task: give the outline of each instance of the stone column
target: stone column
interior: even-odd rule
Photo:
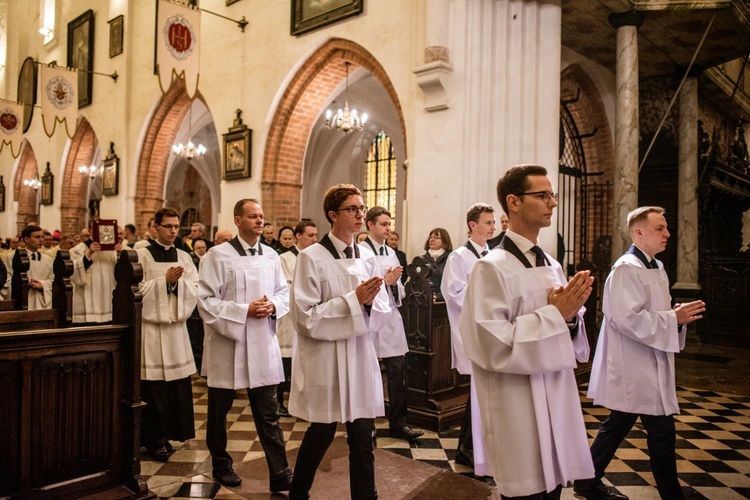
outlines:
[[[616,65],[616,79],[615,148],[614,225],[612,248],[612,259],[613,263],[631,244],[626,221],[627,213],[638,207],[639,114],[638,29],[643,21],[642,15],[634,11],[610,15],[609,22],[617,30]]]
[[[697,78],[689,75],[683,84],[679,98],[679,134],[678,211],[677,244],[677,281],[673,287],[674,297],[696,298],[701,288],[698,282],[698,131],[698,101]]]

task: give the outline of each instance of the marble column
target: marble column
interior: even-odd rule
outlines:
[[[697,193],[698,183],[698,101],[697,78],[689,75],[683,84],[679,98],[679,145],[678,198],[677,281],[673,287],[673,296],[678,297],[694,298],[701,289],[698,280],[698,201]]]
[[[612,246],[612,258],[613,262],[626,251],[630,244],[626,220],[628,212],[638,207],[638,182],[639,128],[639,81],[638,58],[638,29],[643,21],[642,15],[635,11],[610,15],[609,22],[617,30],[616,65],[615,159],[614,210],[614,226]]]

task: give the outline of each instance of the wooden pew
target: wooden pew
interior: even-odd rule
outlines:
[[[115,268],[117,285],[113,295],[114,316],[112,325],[42,329],[21,328],[0,333],[0,392],[3,396],[3,410],[0,414],[0,497],[30,499],[53,498],[59,499],[76,498],[87,495],[111,499],[125,498],[146,499],[156,498],[140,475],[140,420],[143,407],[140,394],[141,324],[141,295],[137,287],[142,278],[142,270],[134,251],[123,251]],[[57,315],[65,308],[63,301],[57,301]],[[66,273],[64,259],[60,258],[61,275]],[[38,314],[40,311],[17,311],[21,314]]]

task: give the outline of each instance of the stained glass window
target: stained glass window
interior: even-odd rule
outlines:
[[[396,190],[397,164],[391,140],[382,130],[371,143],[365,164],[364,196],[367,207],[380,206],[387,208],[392,216],[392,224],[395,224],[396,214]]]

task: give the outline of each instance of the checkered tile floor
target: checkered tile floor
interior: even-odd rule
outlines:
[[[677,388],[682,414],[676,417],[678,472],[688,498],[729,499],[750,498],[750,398],[724,395],[712,392]],[[204,379],[195,376],[193,383],[196,431],[196,438],[184,443],[173,442],[175,452],[167,463],[156,462],[145,456],[142,461],[142,475],[147,478],[150,489],[161,498],[191,498],[236,499],[243,498],[231,490],[214,483],[211,474],[210,457],[205,442],[205,422],[207,410],[207,387]],[[623,443],[608,470],[605,478],[633,500],[658,498],[648,460],[645,432],[639,422]],[[458,430],[438,434],[426,431],[424,436],[412,444],[388,437],[388,425],[386,419],[378,419],[376,423],[379,448],[444,469],[471,476],[471,469],[454,463]],[[237,397],[229,415],[228,448],[236,463],[263,457],[244,390],[237,392]],[[609,411],[596,406],[582,395],[581,400],[589,435],[592,440]],[[281,423],[289,450],[298,448],[308,424],[295,418],[283,418]],[[570,487],[562,491],[565,499],[575,498]],[[342,426],[336,438],[346,436]]]

